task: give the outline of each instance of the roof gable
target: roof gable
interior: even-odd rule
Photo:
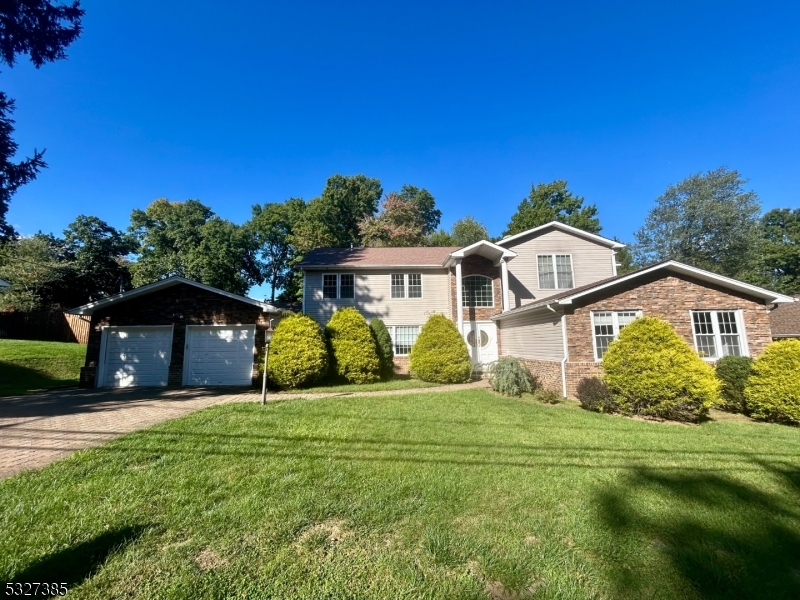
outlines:
[[[620,249],[626,246],[625,244],[594,234],[579,229],[556,221],[552,221],[545,224],[502,239],[495,244],[503,246],[513,241],[543,233],[549,229],[557,229],[574,236],[589,240],[612,249]]]
[[[273,313],[279,310],[267,303],[235,294],[210,286],[178,276],[172,276],[104,299],[86,304],[66,311],[71,314],[91,315],[95,311],[113,305],[119,304],[131,299],[156,292],[180,284],[185,284],[241,302],[262,308],[263,312]]]
[[[413,267],[444,267],[444,263],[452,252],[459,250],[459,247],[360,247],[356,248],[318,248],[310,251],[298,265],[302,268],[336,268]]]

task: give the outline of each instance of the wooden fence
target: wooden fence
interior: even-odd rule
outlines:
[[[69,342],[87,344],[89,331],[90,317],[81,315],[74,315],[56,311],[30,312],[0,312],[0,338]]]

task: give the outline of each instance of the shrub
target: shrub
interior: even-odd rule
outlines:
[[[620,332],[618,340],[611,343],[603,358],[604,379],[611,391],[614,401],[623,413],[640,415],[674,420],[696,422],[706,415],[709,408],[719,402],[719,382],[715,376],[713,367],[703,361],[691,347],[672,328],[667,322],[651,317],[644,317],[634,321]]]
[[[519,396],[523,393],[532,393],[538,386],[538,381],[530,372],[526,365],[519,359],[512,357],[503,357],[491,364],[489,368],[489,382],[493,390],[507,396]]]
[[[423,326],[410,354],[410,370],[418,377],[424,381],[440,383],[460,383],[468,381],[471,377],[472,367],[468,350],[465,342],[453,322],[443,315],[436,314],[431,316]]]
[[[748,357],[736,356],[725,356],[716,363],[715,373],[721,384],[720,390],[722,403],[719,408],[731,412],[746,414],[750,413],[744,393],[745,386],[752,369],[752,359]]]
[[[563,398],[561,394],[552,390],[540,387],[535,390],[533,395],[535,400],[543,403],[552,404],[556,404],[563,400]]]
[[[394,373],[394,364],[393,360],[394,356],[392,339],[383,321],[378,318],[373,318],[370,324],[370,328],[373,336],[380,365],[379,370],[381,378],[385,380],[390,379]]]
[[[745,398],[754,418],[764,420],[800,425],[800,340],[788,339],[771,343],[753,363],[752,372],[745,388]]]
[[[578,385],[576,395],[583,408],[591,411],[603,413],[611,413],[618,412],[619,408],[614,400],[613,394],[606,383],[602,379],[595,377],[588,377],[581,380]]]
[[[276,327],[270,347],[269,364],[269,378],[279,386],[292,388],[311,384],[323,377],[327,373],[328,363],[328,356],[325,342],[319,325],[310,317],[301,315],[295,315],[283,318]],[[258,367],[263,371],[263,353]]]
[[[371,331],[364,318],[355,308],[348,307],[335,312],[325,328],[326,336],[330,345],[332,357],[332,372],[337,376],[351,383],[360,384],[373,382],[378,379],[380,367],[376,346]]]

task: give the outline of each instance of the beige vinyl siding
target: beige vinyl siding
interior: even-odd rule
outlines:
[[[559,230],[552,229],[542,234],[521,238],[503,246],[517,253],[517,257],[508,262],[509,280],[509,301],[512,309],[539,299],[544,298],[564,290],[538,288],[538,273],[537,254],[569,254],[572,258],[574,287],[578,287],[614,276],[612,262],[613,252],[610,248]]]
[[[449,281],[447,269],[435,269],[392,268],[392,269],[306,271],[304,295],[305,299],[305,313],[322,325],[326,324],[336,309],[347,307],[356,307],[368,321],[376,317],[382,318],[387,326],[398,325],[422,325],[432,313],[441,313],[450,316],[449,293]],[[322,273],[352,273],[355,277],[355,299],[322,299]],[[394,273],[422,273],[422,298],[391,299],[389,276]]]
[[[564,356],[563,335],[560,316],[546,309],[539,310],[535,309],[517,316],[507,318],[497,322],[499,329],[500,348],[502,356],[513,356],[530,359],[560,361]]]

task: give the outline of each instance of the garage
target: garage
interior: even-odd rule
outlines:
[[[237,326],[187,326],[187,345],[183,370],[184,378],[183,385],[251,385],[254,361],[254,348],[256,324]]]
[[[173,333],[172,326],[135,326],[133,327],[107,327],[103,329],[103,339],[101,347],[100,376],[101,385],[106,387],[167,386]]]

